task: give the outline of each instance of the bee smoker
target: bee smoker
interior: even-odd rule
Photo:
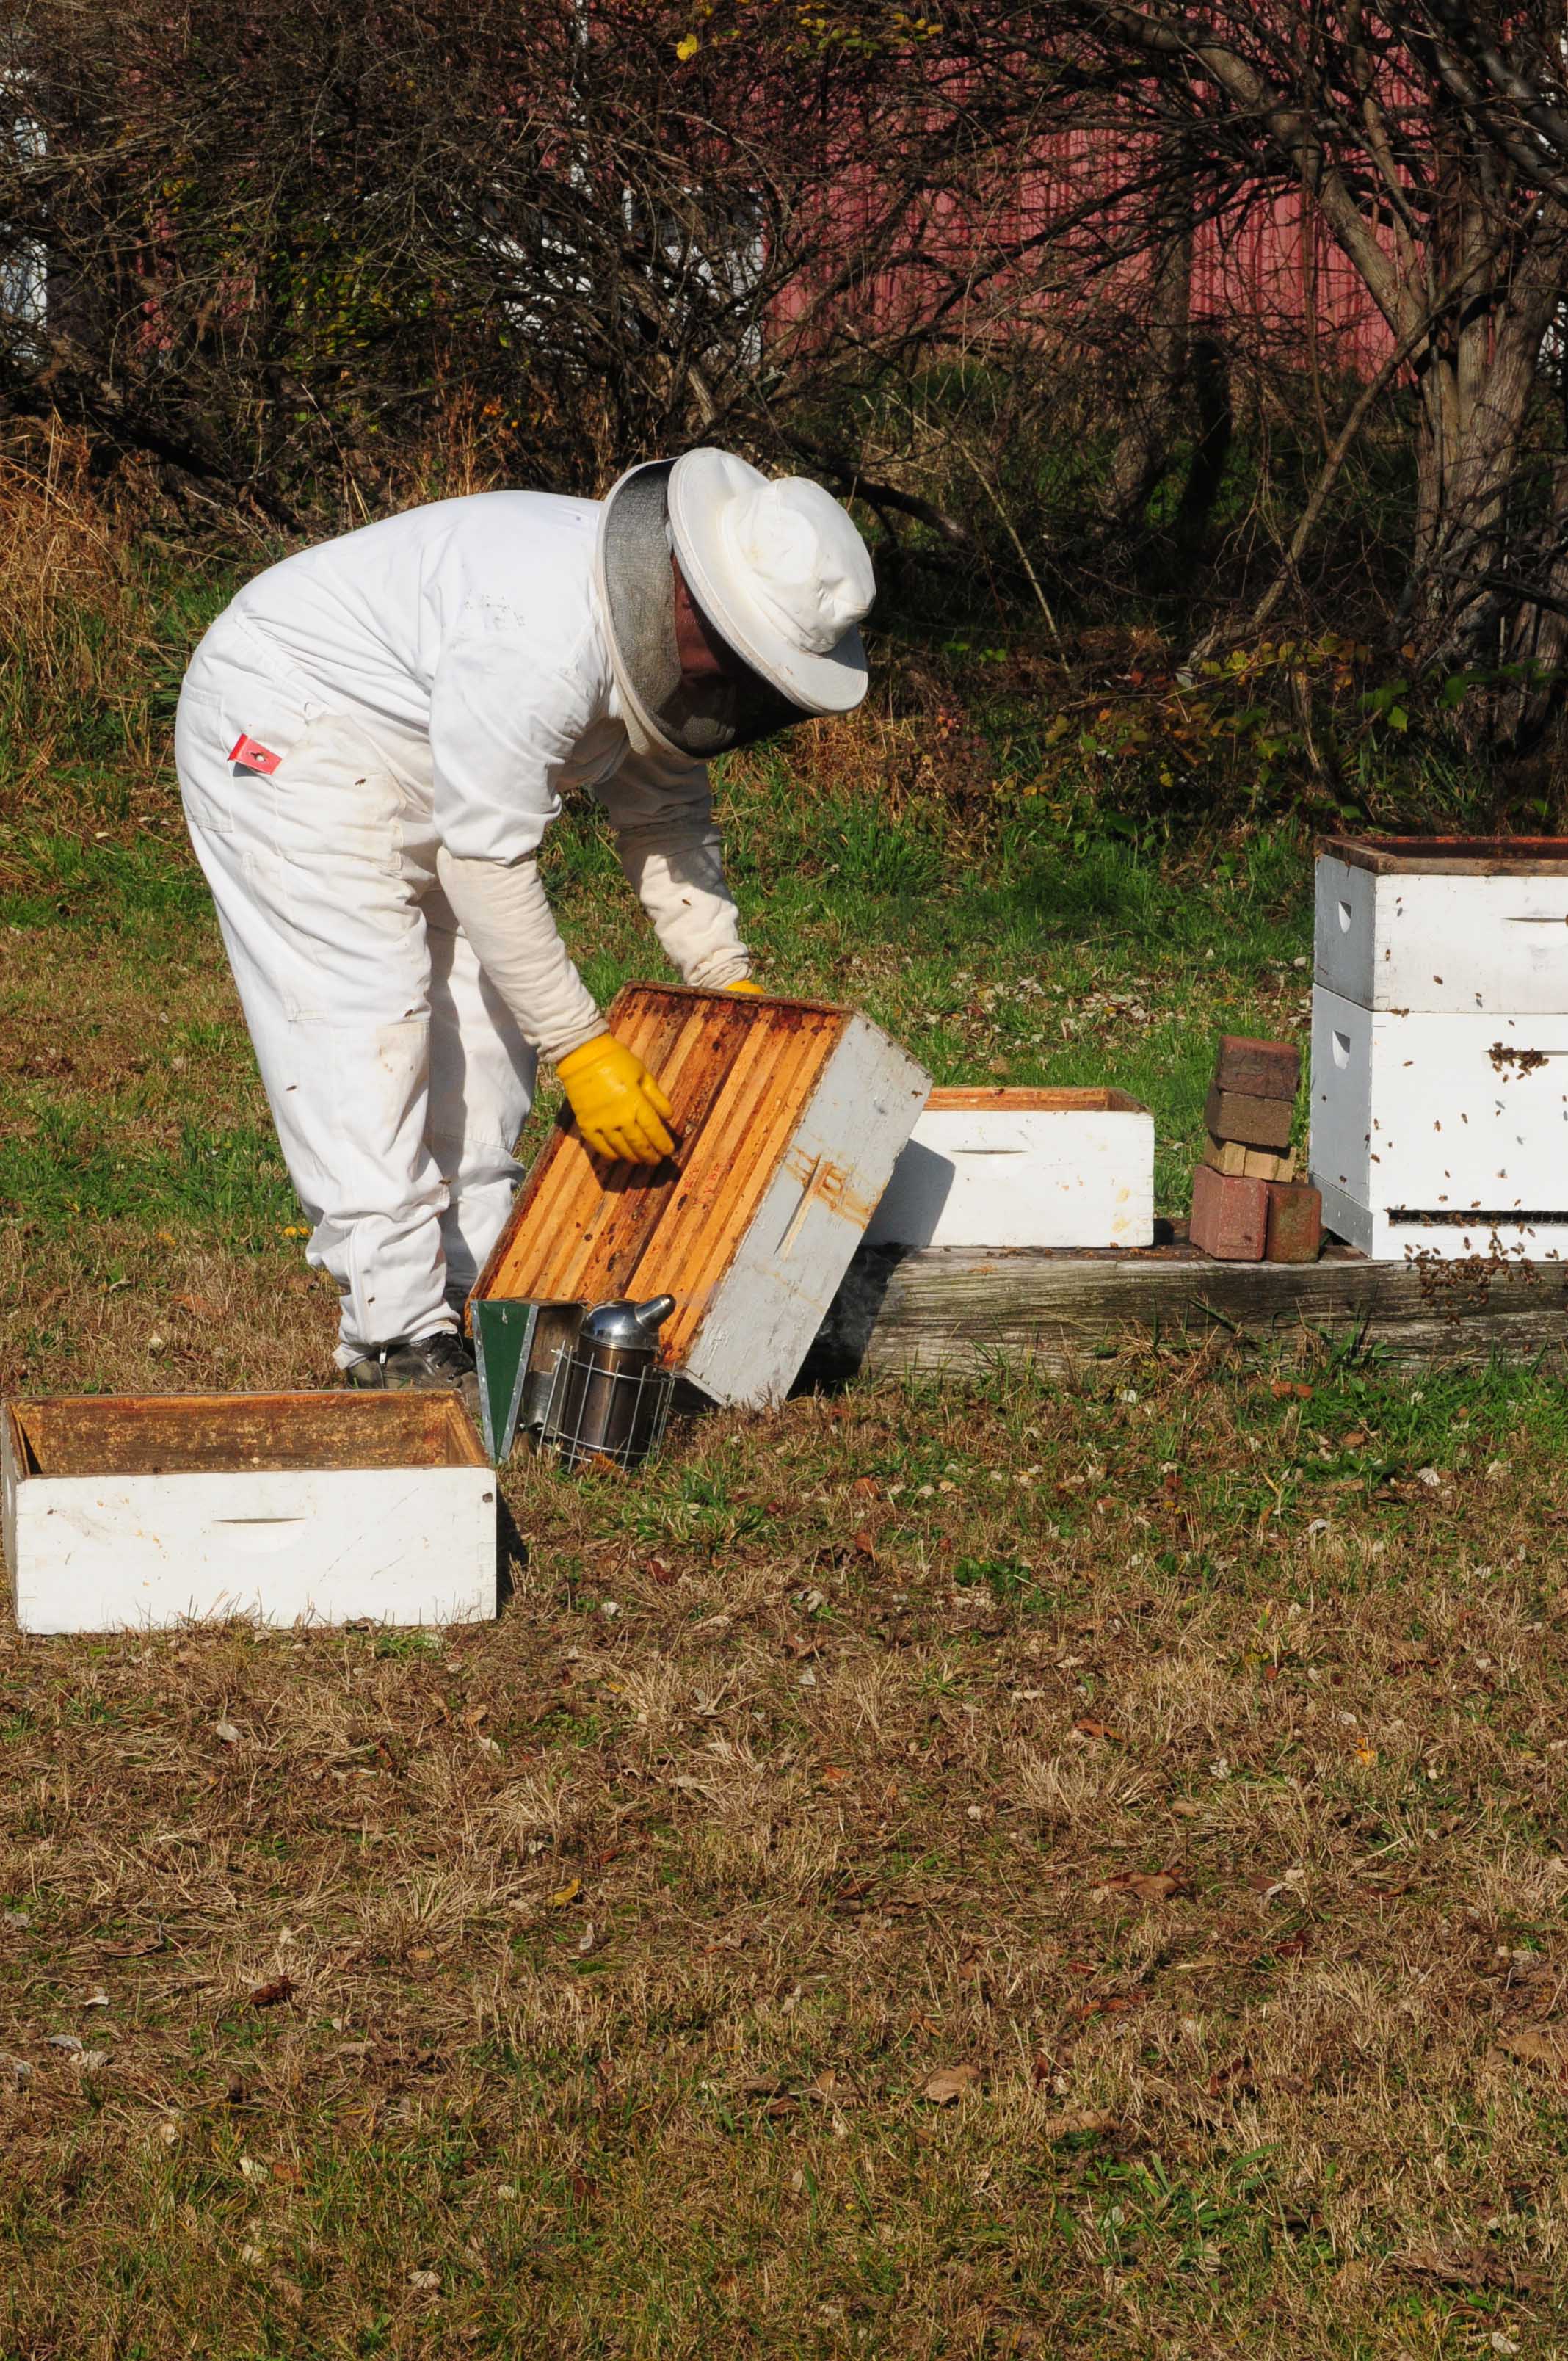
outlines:
[[[668,1415],[674,1378],[659,1361],[658,1330],[674,1308],[674,1297],[661,1295],[639,1303],[622,1298],[589,1309],[576,1334],[559,1353],[542,1441],[558,1451],[564,1466],[576,1469],[600,1456],[628,1469],[641,1464],[660,1442]]]

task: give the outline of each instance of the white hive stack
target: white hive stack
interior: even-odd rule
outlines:
[[[1317,860],[1310,1165],[1328,1228],[1375,1259],[1486,1256],[1556,1259],[1568,1256],[1568,839],[1325,839]]]

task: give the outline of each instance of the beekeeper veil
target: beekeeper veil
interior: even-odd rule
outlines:
[[[799,478],[773,482],[732,455],[704,449],[636,467],[620,479],[604,504],[597,555],[598,588],[629,734],[640,751],[673,752],[704,762],[817,715],[849,710],[864,697],[867,668],[857,626],[875,593],[869,555],[847,511],[820,487]],[[720,674],[685,683],[677,649],[672,555],[726,661]]]

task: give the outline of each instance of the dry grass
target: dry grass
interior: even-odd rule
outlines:
[[[508,1487],[530,1554],[503,1621],[444,1636],[196,1632],[89,1644],[0,1640],[5,2200],[0,2350],[24,2355],[512,2352],[977,2355],[1089,2351],[1296,2356],[1561,2350],[1563,2074],[1568,2035],[1562,1586],[1541,1519],[1561,1514],[1558,1467],[1486,1475],[1505,1435],[1537,1418],[1524,1385],[1484,1390],[1444,1489],[1396,1475],[1335,1501],[1332,1532],[1310,1540],[1317,1496],[1272,1521],[1229,1499],[1249,1433],[1291,1443],[1271,1389],[1243,1370],[1143,1361],[1075,1389],[971,1400],[883,1390],[688,1430],[656,1476],[577,1484],[530,1465]],[[1376,1386],[1344,1403],[1321,1371],[1313,1419],[1376,1418]],[[975,2067],[973,2092],[943,2108],[921,2096],[934,2072]],[[921,1499],[909,1477],[940,1465],[948,1488]],[[1085,1510],[1083,1468],[1113,1471]]]
[[[8,805],[24,809],[52,777],[60,753],[79,754],[83,725],[92,738],[118,740],[122,770],[146,782],[157,766],[148,688],[148,615],[126,541],[93,490],[85,439],[53,420],[38,427],[14,423],[0,452],[0,642],[10,654],[0,696],[0,748]]]

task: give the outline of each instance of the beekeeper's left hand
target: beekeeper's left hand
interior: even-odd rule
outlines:
[[[568,1052],[557,1060],[557,1071],[585,1145],[597,1156],[641,1164],[655,1164],[674,1151],[674,1140],[667,1126],[673,1104],[638,1057],[607,1031]]]

